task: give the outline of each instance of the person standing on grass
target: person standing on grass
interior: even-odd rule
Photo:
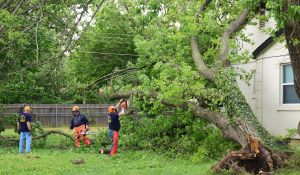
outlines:
[[[74,128],[75,138],[75,145],[78,149],[80,146],[80,141],[82,137],[83,142],[87,145],[91,145],[91,141],[90,140],[86,135],[85,133],[89,130],[88,127],[88,122],[89,122],[85,116],[86,115],[81,114],[78,106],[74,106],[72,109],[73,119],[72,117],[70,128],[72,131]]]
[[[28,153],[30,152],[31,142],[31,124],[32,118],[30,114],[31,110],[32,109],[28,106],[25,106],[24,108],[24,112],[22,113],[18,119],[17,125],[19,134],[20,134],[19,148],[19,152],[22,153],[23,153],[23,146],[25,139],[26,141],[26,147],[25,152]]]
[[[104,149],[101,149],[100,152],[102,154],[106,153],[110,156],[112,156],[116,154],[117,153],[119,136],[119,131],[121,126],[119,118],[123,115],[125,114],[125,110],[127,107],[126,101],[125,99],[121,99],[116,105],[117,106],[109,106],[108,110],[109,114],[108,114],[109,132],[109,139],[110,137],[112,144],[111,142],[110,150],[108,151]],[[119,108],[120,104],[121,103],[122,103],[121,107],[121,111],[119,114],[117,109]]]

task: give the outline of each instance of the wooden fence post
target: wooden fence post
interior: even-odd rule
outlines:
[[[56,103],[55,117],[55,127],[57,127],[57,121],[58,109],[57,110],[58,106]]]

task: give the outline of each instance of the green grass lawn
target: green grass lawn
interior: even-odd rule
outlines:
[[[64,174],[81,175],[138,175],[165,175],[180,175],[185,174],[192,175],[207,174],[214,162],[208,162],[200,164],[196,164],[185,158],[173,158],[150,151],[126,151],[120,149],[118,155],[111,158],[106,155],[97,154],[97,147],[87,148],[82,147],[78,150],[74,148],[69,148],[64,150],[56,147],[64,139],[59,136],[51,135],[48,139],[46,148],[42,149],[32,148],[32,153],[28,154],[19,154],[17,146],[5,147],[0,148],[0,175],[8,174],[6,175],[37,174],[46,175],[55,174],[60,175]],[[18,136],[11,130],[7,130],[1,135],[10,136]],[[77,165],[71,162],[78,159],[83,159],[85,163]],[[52,149],[50,145],[55,145]]]
[[[193,175],[206,174],[213,162],[209,162],[197,165],[185,160],[177,158],[175,159],[167,158],[161,155],[156,155],[152,152],[142,151],[144,152],[121,152],[116,157],[110,158],[105,155],[100,155],[95,152],[70,150],[37,149],[33,150],[31,154],[18,154],[17,148],[5,149],[1,148],[0,151],[0,175],[8,174],[6,175],[19,174],[39,174],[44,175],[55,174],[60,175],[64,174],[81,175],[124,175],[136,175],[140,174],[145,175],[152,175],[156,174],[167,175],[179,175],[186,174]],[[83,159],[86,163],[77,165],[72,163],[72,161],[77,159]]]
[[[61,149],[58,147],[64,140],[64,138],[60,136],[52,135],[48,137],[46,148],[41,149],[32,147],[32,153],[26,154],[18,154],[18,146],[10,146],[0,147],[0,175],[26,175],[24,174],[33,175],[56,175],[66,174],[79,175],[140,175],[202,175],[211,174],[209,171],[211,167],[216,161],[209,161],[202,163],[194,163],[187,157],[178,157],[173,158],[165,154],[159,154],[152,151],[126,151],[121,148],[116,156],[111,158],[105,155],[101,155],[97,153],[98,147],[94,146],[90,148],[83,147],[79,149],[73,147],[65,149]],[[278,171],[274,174],[283,175],[300,175],[299,160],[290,161],[290,167]],[[1,135],[18,137],[19,136],[10,129],[8,129]],[[292,149],[300,156],[300,144],[294,144]],[[84,164],[73,164],[72,161],[79,159],[84,160]],[[59,129],[72,134],[72,132],[64,128]],[[96,131],[98,129],[94,128],[92,130]]]

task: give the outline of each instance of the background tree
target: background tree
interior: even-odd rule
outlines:
[[[0,3],[0,52],[1,60],[0,67],[1,71],[0,78],[0,103],[53,103],[62,102],[61,90],[65,86],[67,79],[62,71],[62,61],[65,53],[74,47],[74,36],[79,36],[83,32],[79,30],[79,25],[84,29],[91,23],[83,17],[88,15],[88,10],[94,7],[91,15],[99,11],[103,1],[91,2],[93,1],[47,1],[43,0],[35,1],[21,1],[2,0]]]
[[[97,78],[110,73],[111,72],[116,69],[121,69],[125,68],[128,62],[134,63],[136,59],[135,47],[133,39],[136,34],[128,17],[128,15],[122,14],[120,10],[116,7],[116,4],[112,2],[108,2],[101,12],[95,17],[95,23],[91,29],[89,30],[82,36],[75,49],[68,59],[66,60],[64,69],[67,73],[67,77],[69,78],[68,85],[65,89],[73,94],[76,94],[73,102],[78,103],[86,102],[87,103],[95,103],[99,102],[99,95],[97,90],[101,82],[96,83],[97,86],[87,87],[91,82],[96,81]]]

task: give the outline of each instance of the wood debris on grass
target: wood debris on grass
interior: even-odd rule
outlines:
[[[86,162],[82,159],[75,159],[77,160],[73,160],[72,163],[77,165],[80,164],[84,164]]]

